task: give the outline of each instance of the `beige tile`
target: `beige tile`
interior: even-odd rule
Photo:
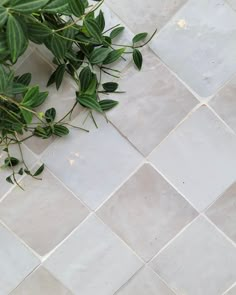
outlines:
[[[235,242],[236,242],[236,184],[233,184],[206,212],[207,216],[227,235]]]
[[[0,224],[0,276],[0,295],[7,295],[15,288],[20,284],[23,279],[36,268],[39,263],[39,261],[19,240],[11,233],[4,227]]]
[[[223,120],[236,132],[236,116],[235,118],[236,106],[235,96],[236,86],[236,76],[233,80],[226,84],[226,86],[221,89],[218,93],[210,102],[211,107],[212,107]]]
[[[156,274],[150,268],[146,267],[145,268],[141,270],[131,278],[132,279],[126,283],[116,294],[117,295],[149,295],[174,295],[174,294]]]
[[[230,131],[206,106],[202,106],[194,112],[180,125],[175,130],[168,138],[159,145],[150,156],[150,159],[154,164],[175,186],[198,210],[204,210],[216,200],[236,179],[236,172],[234,168],[236,164],[236,156],[235,152],[236,146],[236,137]]]
[[[13,187],[13,185],[7,182],[6,179],[8,176],[12,174],[12,170],[9,168],[0,168],[0,199]],[[24,157],[24,159],[28,167],[32,167],[35,163],[37,160],[34,154],[23,144],[21,146]],[[22,161],[20,151],[17,145],[11,145],[9,148],[10,154],[11,156],[16,158]],[[7,153],[3,151],[1,146],[0,151],[0,167],[4,164],[4,161],[7,157]],[[19,170],[22,166],[21,167],[22,162],[17,166],[15,166],[15,171],[18,172]],[[18,175],[16,177],[18,180],[22,177]]]
[[[186,294],[189,295],[201,295],[205,294],[210,295],[220,295],[236,281],[236,251],[234,246],[211,224],[204,217],[199,217],[179,236],[162,252],[151,262],[151,265],[154,269],[176,293],[178,295]]]
[[[143,259],[148,260],[154,256],[160,249],[197,215],[196,211],[149,165],[145,165],[133,176],[108,200],[98,212],[98,214],[115,232],[139,254]]]
[[[14,291],[9,294],[11,295],[74,295],[66,288],[43,267],[40,267],[23,281]]]
[[[27,178],[22,181],[22,184],[25,190],[23,191],[17,187],[0,203],[0,219],[12,230],[32,248],[42,256],[53,249],[56,245],[66,238],[69,233],[84,219],[88,212],[78,199],[65,189],[61,183],[52,176],[50,172],[46,170],[42,175],[43,181],[34,180]]]
[[[151,50],[144,50],[144,65],[141,72],[132,66],[123,74],[119,89],[127,93],[119,95],[116,94],[111,97],[120,101],[118,106],[108,113],[108,117],[129,140],[145,155],[149,154],[168,134],[188,113],[198,102],[194,97],[169,71],[157,58]]]
[[[118,1],[114,0],[109,0],[105,3],[113,9],[128,26],[133,32],[137,33],[145,31],[151,33],[156,29],[160,30],[183,4],[187,2],[187,0],[146,0],[145,3],[140,0],[128,0],[130,1],[122,0]]]
[[[153,40],[151,47],[164,62],[190,87],[199,95],[199,98],[204,99],[216,94],[216,93],[225,83],[231,79],[236,72],[236,43],[234,42],[236,35],[236,12],[223,0],[189,0],[175,15],[171,20]]]
[[[49,78],[55,68],[47,62],[36,49],[32,54],[28,56],[20,67],[19,66],[18,72],[22,73],[29,72],[32,74],[32,78],[31,85],[39,85],[41,91],[49,91],[49,95],[47,99],[44,104],[37,108],[37,112],[44,112],[50,108],[55,107],[57,112],[56,120],[60,119],[70,110],[73,105],[75,101],[76,94],[75,93],[76,89],[72,83],[66,78],[63,81],[61,86],[59,90],[56,90],[55,84],[51,85],[50,87],[46,87]],[[27,146],[36,153],[39,154],[43,152],[53,141],[53,138],[43,140],[39,138],[34,137],[26,141]],[[76,107],[73,117],[77,115],[79,111],[79,107]]]
[[[236,10],[236,0],[226,0],[227,3],[235,10]]]
[[[88,133],[72,129],[70,135],[66,138],[62,138],[50,147],[43,156],[43,160],[48,166],[51,171],[57,176],[79,197],[92,209],[96,209],[114,190],[118,186],[138,167],[142,160],[141,156],[115,129],[111,124],[106,122],[105,118],[97,114],[94,114],[98,125],[98,130],[94,125],[91,119],[88,118],[84,127],[91,131]],[[86,115],[86,113],[73,120],[73,125],[80,126]]]
[[[236,286],[234,287],[228,291],[225,295],[236,295]]]
[[[129,248],[112,233],[109,228],[105,225],[96,217],[92,215],[67,239],[65,243],[61,245],[45,263],[45,267],[58,279],[73,292],[74,295],[92,295],[96,294],[109,295],[114,294],[142,265],[139,259],[131,252]]]

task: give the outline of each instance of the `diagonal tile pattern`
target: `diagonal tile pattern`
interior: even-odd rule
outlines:
[[[130,277],[142,266],[141,261],[131,252],[129,248],[112,233],[109,228],[105,225],[96,217],[92,215],[78,228],[62,246],[58,248],[54,254],[46,261],[45,266],[55,277],[59,279],[76,295],[81,295],[100,294],[107,295],[114,294],[126,281]]]
[[[98,215],[124,240],[146,261],[150,259],[172,238],[187,224],[197,215],[196,211],[184,200],[182,196],[178,193],[149,165],[145,165],[122,186],[98,212]]]
[[[190,87],[199,95],[204,98],[214,95],[220,87],[229,80],[236,71],[236,43],[234,42],[236,35],[236,12],[223,0],[189,0],[155,38],[152,43],[152,48],[165,63]]]
[[[213,225],[208,222],[205,218],[200,217],[195,221],[170,245],[151,262],[151,266],[172,288],[178,295],[184,294],[193,295],[200,295],[204,294],[213,295],[220,295],[235,282],[236,276],[236,254],[235,247],[218,232]]]
[[[4,181],[11,171],[0,170],[0,295],[190,295],[236,295],[236,269],[236,202],[236,118],[235,94],[236,90],[236,0],[136,0],[124,1],[107,0],[103,9],[106,20],[106,30],[117,24],[129,26],[114,42],[131,45],[134,34],[144,31],[151,33],[156,27],[158,32],[151,43],[151,49],[142,49],[144,59],[142,72],[130,64],[133,55],[127,54],[126,60],[112,65],[121,71],[120,90],[128,93],[109,96],[120,101],[119,106],[107,114],[109,124],[102,116],[94,114],[98,130],[90,117],[81,107],[74,111],[73,124],[89,130],[89,133],[74,128],[67,138],[40,141],[35,138],[22,145],[28,166],[35,167],[42,161],[46,164],[43,181],[34,181],[27,177],[18,180],[26,188],[24,192]],[[31,46],[15,66],[19,74],[29,71],[33,73],[33,84],[40,84],[41,90],[49,90],[49,100],[37,111],[43,111],[55,105],[59,119],[74,103],[76,86],[67,76],[58,92],[54,86],[46,87],[47,79],[53,71],[52,56],[44,46]],[[6,152],[0,151],[0,167],[4,162]],[[103,82],[112,81],[110,76],[104,75]],[[12,152],[20,156],[14,146]]]
[[[85,218],[88,212],[78,199],[69,192],[63,186],[47,169],[42,176],[45,181],[40,182],[29,178],[23,179],[22,185],[27,192],[27,194],[21,189],[17,187],[0,203],[0,219],[35,251],[42,256],[52,250]]]
[[[0,249],[0,262],[1,260],[0,267],[0,295],[4,295],[8,294],[15,288],[16,288],[27,275],[36,268],[40,261],[11,233],[0,223],[0,242],[1,240]]]

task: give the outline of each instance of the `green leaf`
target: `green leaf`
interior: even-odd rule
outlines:
[[[115,107],[118,103],[118,101],[107,99],[99,101],[99,103],[103,111],[107,111]]]
[[[35,177],[40,175],[44,170],[45,167],[43,163],[36,171],[33,175],[34,177],[35,175]]]
[[[103,64],[109,64],[114,62],[118,60],[122,55],[125,51],[125,48],[121,48],[116,50],[111,51],[103,62]]]
[[[8,84],[8,76],[5,69],[3,65],[0,64],[0,93],[4,93],[6,88]]]
[[[102,112],[102,108],[101,107],[99,104],[99,103],[94,97],[90,95],[84,95],[86,94],[77,96],[77,102],[81,104],[81,105],[90,109],[95,110],[99,112]]]
[[[69,6],[66,0],[54,0],[50,1],[47,5],[42,8],[42,12],[43,11],[50,13],[61,13],[65,12],[68,8]]]
[[[16,82],[24,85],[27,86],[30,84],[32,77],[31,73],[26,73],[24,74],[19,77],[17,77]]]
[[[123,27],[120,27],[113,29],[110,34],[110,38],[113,39],[123,32],[125,28]]]
[[[30,14],[37,11],[38,10],[49,2],[49,0],[23,0],[25,1],[19,0],[14,0],[12,1],[11,2],[11,9],[16,10],[14,11],[20,12],[26,14]]]
[[[102,33],[103,29],[104,31],[105,26],[105,22],[104,13],[100,10],[99,14],[98,15],[95,20],[96,20],[96,21],[98,24]]]
[[[92,19],[88,18],[90,19],[85,19],[84,24],[86,29],[91,37],[93,37],[98,43],[102,43],[103,42],[102,33],[100,28],[96,21],[93,19]]]
[[[28,42],[25,36],[22,28],[20,23],[19,22],[13,15],[9,15],[7,23],[7,41],[11,54],[11,58],[13,63],[15,63],[25,47]]]
[[[14,183],[12,179],[11,176],[8,176],[6,179],[7,182],[11,184],[15,184]]]
[[[110,52],[110,49],[106,48],[96,48],[98,49],[94,49],[91,54],[89,58],[89,60],[91,63],[92,64],[101,64],[107,57]]]
[[[4,161],[5,166],[12,167],[17,166],[20,162],[17,158],[13,157],[7,157]]]
[[[35,100],[31,107],[34,108],[38,107],[39,106],[44,103],[46,99],[48,96],[48,92],[40,92],[38,95],[37,100]]]
[[[90,83],[88,87],[84,93],[84,94],[88,95],[92,95],[91,96],[96,94],[97,84],[98,84],[96,75],[94,74],[92,74],[92,79],[91,77]]]
[[[32,107],[37,101],[37,100],[39,93],[39,86],[36,86],[29,88],[24,97],[23,98],[22,102],[21,100],[21,105],[25,106],[26,107]]]
[[[48,37],[51,33],[52,35],[52,30],[50,28],[45,25],[41,23],[37,23],[33,22],[35,23],[29,23],[28,26],[28,31],[29,37],[33,42],[36,41],[36,44],[38,40],[41,44],[44,40],[44,38]]]
[[[6,23],[8,16],[8,12],[6,8],[2,6],[0,6],[0,28]]]
[[[52,52],[57,58],[62,59],[63,59],[66,53],[67,44],[67,40],[62,39],[59,35],[55,34],[51,36],[50,36],[48,41],[50,42],[45,43],[46,45]]]
[[[27,90],[27,86],[23,85],[25,84],[17,83],[13,83],[12,88],[12,93],[15,94],[19,94],[25,92]]]
[[[56,117],[56,110],[55,108],[52,108],[48,109],[45,113],[45,117],[47,122],[50,123],[54,122],[54,121]]]
[[[69,129],[66,127],[62,125],[54,125],[53,134],[54,134],[59,137],[61,137],[69,134]]]
[[[143,59],[142,56],[141,52],[137,49],[134,49],[133,54],[133,60],[138,69],[141,70],[142,66]]]
[[[82,1],[80,0],[69,0],[69,6],[72,13],[74,15],[78,17],[80,17],[84,14],[85,10],[85,7]]]
[[[112,92],[116,91],[118,87],[118,83],[112,82],[108,82],[101,85],[103,86],[103,87],[106,92]]]
[[[55,79],[57,91],[59,89],[63,80],[64,74],[65,74],[66,66],[65,64],[62,64],[58,66],[55,73]]]
[[[147,37],[148,33],[144,32],[142,33],[140,33],[134,36],[132,40],[134,42],[132,43],[136,43],[139,42],[143,40]]]
[[[22,108],[20,109],[24,119],[27,124],[30,124],[32,122],[33,114],[33,113],[29,111]]]
[[[88,65],[87,67],[86,67],[81,71],[79,75],[80,83],[80,89],[82,92],[86,91],[87,87],[88,88],[92,78],[92,73]]]

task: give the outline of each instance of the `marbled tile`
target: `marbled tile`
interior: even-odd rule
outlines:
[[[207,216],[227,235],[236,243],[236,183],[234,183],[206,212]]]
[[[141,73],[135,67],[131,66],[122,76],[120,83],[120,90],[128,92],[120,95],[112,95],[112,99],[117,99],[121,102],[118,106],[108,113],[108,117],[127,138],[145,155],[149,154],[168,134],[188,113],[198,102],[194,97],[169,71],[158,59],[151,50],[145,50],[144,57],[144,64]]]
[[[193,113],[164,141],[154,151],[150,156],[150,159],[154,164],[174,185],[198,210],[204,210],[222,193],[236,180],[236,172],[234,168],[236,164],[236,156],[235,152],[236,146],[236,137],[230,131],[206,106],[202,106]]]
[[[1,146],[0,151],[0,199],[11,189],[13,185],[7,182],[6,179],[8,176],[12,174],[12,170],[9,168],[1,168],[1,167],[4,163],[4,161],[7,157],[7,153],[3,151]],[[37,160],[34,154],[23,144],[21,146],[24,157],[25,163],[26,161],[27,166],[32,167],[35,163]],[[21,156],[19,148],[15,145],[11,145],[9,148],[10,154],[11,156],[21,160]],[[22,167],[20,163],[18,166],[15,166],[15,171],[18,172],[21,167]],[[16,178],[18,179],[22,178],[17,175]]]
[[[236,0],[226,0],[227,3],[235,10],[236,10]]]
[[[231,289],[225,294],[223,295],[236,295],[236,286]]]
[[[151,265],[154,269],[178,295],[186,294],[189,295],[200,295],[204,294],[211,295],[220,295],[233,284],[236,278],[236,249],[218,230],[203,217],[200,217],[195,221],[162,252],[151,262]]]
[[[107,0],[106,4],[114,10],[119,16],[128,26],[133,32],[138,33],[145,31],[151,33],[156,29],[160,30],[162,26],[166,24],[169,20],[176,12],[187,0],[146,0],[145,3],[140,0],[131,0],[127,1],[123,0],[118,1],[114,0]]]
[[[146,261],[150,259],[172,238],[197,215],[196,211],[185,201],[183,197],[178,193],[149,165],[146,164],[139,169],[137,173],[130,178],[101,208],[97,213],[110,227]]]
[[[96,217],[92,215],[74,232],[64,244],[61,245],[45,263],[45,267],[58,279],[76,295],[92,295],[96,294],[109,295],[113,294],[139,269],[142,265],[141,261],[130,251],[128,247],[113,234],[108,227],[104,224]]]
[[[211,106],[224,121],[236,132],[236,115],[235,117],[236,111],[236,102],[235,98],[236,84],[236,77],[235,77],[220,90],[215,97],[211,99],[210,104]]]
[[[23,191],[17,187],[0,203],[0,219],[23,240],[32,248],[42,256],[49,252],[59,243],[85,218],[88,213],[88,211],[75,196],[72,195],[68,190],[64,188],[62,184],[46,169],[42,176],[43,180],[42,181],[34,180],[28,177],[22,180],[22,184],[25,190]]]
[[[141,156],[114,128],[111,124],[106,122],[105,118],[97,114],[94,114],[98,125],[98,130],[89,117],[84,125],[82,123],[86,112],[71,123],[77,126],[82,126],[90,130],[89,134],[72,128],[70,135],[59,140],[48,149],[44,155],[43,160],[53,172],[57,176],[79,197],[92,209],[96,208],[136,169],[142,160]]]
[[[32,73],[32,78],[31,85],[39,85],[40,91],[49,91],[49,95],[47,99],[44,104],[37,108],[37,112],[44,112],[50,108],[55,107],[57,112],[56,120],[61,119],[72,107],[75,101],[76,94],[75,93],[76,89],[72,83],[66,77],[63,81],[61,86],[59,90],[56,90],[55,84],[51,85],[50,87],[46,87],[49,78],[52,73],[55,69],[54,67],[44,60],[44,58],[40,55],[39,51],[35,50],[24,62],[18,69],[17,72],[22,74],[28,72]],[[36,137],[34,137],[26,141],[27,146],[36,153],[39,154],[43,152],[53,141],[53,138],[43,140]],[[78,114],[79,110],[79,106],[75,110],[73,117]]]
[[[214,95],[220,87],[232,77],[236,72],[236,12],[223,0],[190,0],[178,12],[174,17],[154,39],[151,46],[160,58],[190,87],[202,98],[208,97]]]
[[[40,267],[23,281],[14,291],[9,294],[11,295],[74,295],[66,288],[43,267]]]
[[[19,240],[11,233],[4,227],[0,224],[0,276],[0,295],[6,295],[14,289],[34,268],[36,268],[39,263],[39,261]]]
[[[141,270],[131,278],[132,279],[126,283],[116,294],[117,295],[149,295],[174,295],[174,294],[157,275],[150,268],[146,267],[145,268]]]

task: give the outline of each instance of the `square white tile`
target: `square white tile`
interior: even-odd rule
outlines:
[[[236,146],[236,138],[224,124],[206,106],[202,106],[194,112],[176,129],[170,134],[168,138],[159,145],[149,157],[159,171],[163,173],[178,190],[200,211],[205,209],[214,202],[218,196],[226,190],[236,179],[236,172],[234,168],[236,164],[236,156],[235,152]]]
[[[218,227],[236,243],[236,183],[234,183],[207,211],[206,213],[207,215],[216,225]]]
[[[152,258],[156,253],[186,225],[196,217],[197,213],[184,198],[171,187],[154,168],[146,164],[139,169],[98,211],[98,215],[128,244],[136,251],[140,257],[147,261]]]
[[[157,54],[178,76],[202,98],[208,97],[214,95],[220,87],[232,77],[236,72],[236,12],[223,0],[190,0],[175,15],[171,20],[154,39],[151,46]]]
[[[75,196],[74,196],[46,169],[40,177],[42,177],[42,181],[32,179],[28,177],[24,178],[21,184],[25,190],[23,191],[17,187],[11,191],[7,197],[0,203],[0,218],[4,223],[41,256],[46,254],[59,244],[62,240],[66,238],[70,233],[87,215],[88,211]]]
[[[146,0],[145,3],[141,0],[128,0],[130,1],[122,0],[118,1],[114,0],[107,0],[106,4],[113,9],[128,26],[133,32],[138,33],[146,31],[151,34],[156,29],[160,30],[162,26],[166,24],[169,20],[187,0]]]
[[[219,232],[216,228],[203,217],[199,217],[161,253],[151,262],[151,265],[154,269],[176,293],[178,295],[186,294],[189,295],[200,295],[204,294],[211,295],[220,295],[232,285],[236,279],[236,251],[234,246],[222,235]]]
[[[174,294],[167,286],[157,275],[153,270],[147,267],[145,267],[132,277],[116,294],[117,295],[156,295],[160,294],[161,295],[174,295]]]
[[[27,277],[14,291],[9,294],[11,295],[74,295],[65,287],[44,268],[42,267],[41,267]]]
[[[71,134],[65,138],[60,139],[47,150],[43,157],[43,160],[54,174],[58,177],[80,198],[91,208],[95,209],[136,169],[142,160],[141,156],[115,129],[110,123],[107,123],[104,117],[95,114],[96,119],[99,129],[95,128],[94,124],[90,118],[87,119],[86,123],[83,127],[89,129],[89,133],[84,132],[76,129],[71,129]],[[81,115],[73,121],[73,125],[81,126],[84,118],[86,114]]]
[[[133,66],[123,73],[122,78],[119,82],[120,90],[127,92],[124,94],[115,94],[110,97],[113,99],[118,99],[120,103],[118,106],[108,113],[108,117],[123,134],[145,155],[148,155],[189,112],[197,103],[197,100],[170,72],[155,55],[151,50],[145,50],[143,54],[144,62],[142,71],[140,72]]]
[[[115,236],[106,225],[101,222],[95,215],[92,215],[75,231],[63,245],[59,247],[45,263],[45,267],[70,290],[75,295],[92,295],[97,294],[108,295],[112,295],[142,266],[141,262],[122,241]]]
[[[0,276],[0,295],[6,295],[10,293],[13,289],[17,287],[26,276],[36,268],[39,263],[39,261],[19,240],[11,233],[4,227],[0,224]]]

